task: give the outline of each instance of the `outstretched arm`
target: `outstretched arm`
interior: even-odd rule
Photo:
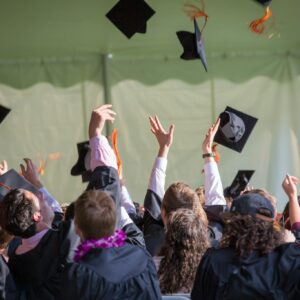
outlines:
[[[117,169],[117,163],[115,155],[106,137],[102,135],[102,132],[106,122],[107,121],[113,122],[115,118],[116,113],[111,109],[112,105],[108,104],[96,108],[92,112],[90,121],[89,126],[89,135],[91,151],[91,160],[90,164],[92,172],[97,166],[108,166]]]
[[[289,210],[290,222],[292,226],[292,230],[294,224],[298,223],[300,228],[300,209],[298,201],[296,184],[298,183],[298,178],[294,177],[295,176],[286,175],[286,176],[283,181],[282,186],[289,199]]]
[[[39,189],[39,191],[43,193],[44,197],[48,204],[53,210],[55,212],[63,213],[60,205],[57,201],[48,191],[43,185],[41,181],[40,180],[39,175],[37,170],[37,166],[33,163],[31,159],[26,158],[24,159],[26,166],[20,164],[22,174],[27,181],[28,181],[37,188]]]
[[[209,206],[212,205],[226,205],[226,201],[223,194],[223,188],[219,172],[218,167],[213,157],[208,156],[212,153],[212,144],[215,136],[218,130],[220,123],[220,118],[209,129],[204,139],[202,146],[203,155],[205,155],[204,161],[205,163],[204,167],[205,183],[205,205]]]
[[[149,117],[150,124],[151,128],[150,130],[155,136],[159,146],[158,154],[154,163],[149,181],[148,188],[154,192],[162,199],[164,195],[165,178],[166,174],[167,160],[168,154],[173,141],[173,137],[175,125],[171,124],[167,133],[164,128],[163,128],[157,116],[153,117]]]

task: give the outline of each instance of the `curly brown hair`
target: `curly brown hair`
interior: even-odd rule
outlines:
[[[189,293],[191,291],[196,273],[197,268],[203,255],[209,246],[207,231],[207,227],[199,217],[190,209],[178,209],[170,214],[166,227],[166,239],[165,244],[160,253],[163,257],[160,264],[158,272],[160,281],[161,290],[163,294],[174,293],[181,291]]]
[[[275,248],[281,244],[283,239],[283,232],[282,228],[273,222],[265,221],[254,216],[248,215],[235,214],[231,214],[231,218],[225,219],[225,226],[220,246],[223,248],[231,247],[235,249],[237,256],[246,256],[250,254],[254,251],[258,251],[258,253],[262,255],[271,252]]]

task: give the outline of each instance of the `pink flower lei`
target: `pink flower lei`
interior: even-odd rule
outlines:
[[[125,243],[126,236],[125,232],[119,229],[117,229],[114,233],[113,235],[96,240],[92,239],[83,241],[77,248],[75,251],[74,261],[77,262],[84,256],[92,249],[99,248],[115,248],[122,247]]]

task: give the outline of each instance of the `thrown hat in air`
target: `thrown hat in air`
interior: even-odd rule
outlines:
[[[256,123],[258,119],[249,115],[234,109],[230,107],[226,107],[225,111],[220,114],[220,125],[214,139],[215,142],[238,152],[242,151]]]
[[[11,110],[11,109],[8,108],[4,106],[0,105],[0,122],[1,124],[3,120],[4,120]]]
[[[251,178],[255,171],[253,170],[239,170],[232,183],[229,187],[225,188],[224,193],[224,197],[229,196],[233,198],[235,198],[240,195],[241,192],[244,191],[248,184]]]
[[[183,47],[183,52],[180,57],[181,59],[188,60],[200,59],[203,65],[205,70],[207,71],[207,64],[205,50],[204,45],[204,41],[203,36],[201,32],[197,23],[196,19],[194,19],[194,27],[195,33],[193,33],[185,31],[179,31],[176,33],[178,38],[180,42]]]
[[[129,40],[135,33],[146,33],[147,22],[156,12],[143,0],[120,0],[117,4],[113,6],[111,10],[105,15]]]
[[[77,144],[78,159],[76,163],[72,168],[71,170],[71,174],[72,176],[76,176],[81,175],[82,177],[82,182],[88,182],[92,173],[90,169],[90,163],[91,153],[89,143],[89,141],[85,141]]]
[[[15,189],[19,188],[27,190],[37,195],[39,195],[39,193],[38,189],[29,182],[22,176],[17,172],[12,169],[0,176],[0,200],[2,200],[4,196],[12,190]]]

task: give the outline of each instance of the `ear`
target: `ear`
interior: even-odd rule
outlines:
[[[161,207],[161,217],[164,224],[165,226],[167,222],[167,219],[166,212],[164,207]]]
[[[75,220],[74,221],[75,228],[75,232],[80,238],[82,242],[84,239],[84,238],[82,234],[82,232],[78,226]]]
[[[35,212],[33,215],[33,220],[37,223],[41,221],[42,220],[42,216],[40,212]]]

